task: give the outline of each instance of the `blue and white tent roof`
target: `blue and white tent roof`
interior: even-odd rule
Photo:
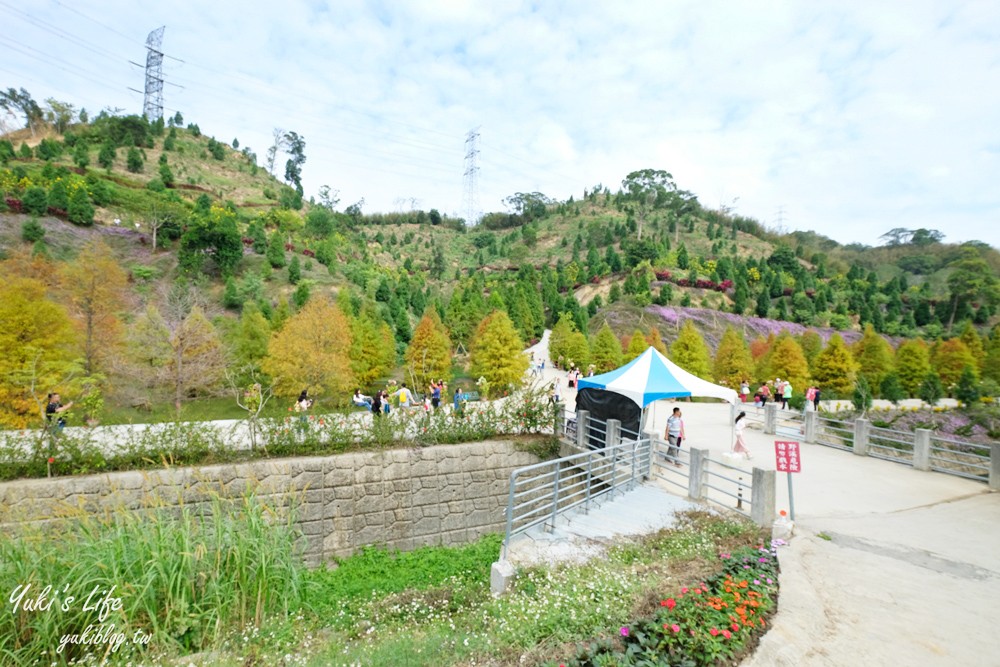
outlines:
[[[624,366],[604,374],[580,379],[578,389],[593,388],[614,392],[629,398],[642,408],[659,399],[685,397],[714,397],[733,403],[737,401],[738,396],[735,390],[708,382],[686,371],[672,362],[654,348],[650,346],[644,353]]]

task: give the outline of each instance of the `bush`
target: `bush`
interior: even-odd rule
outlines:
[[[48,194],[48,207],[65,211],[69,209],[69,193],[67,183],[64,179],[57,179],[50,186]]]
[[[27,213],[35,215],[43,215],[47,213],[48,205],[48,196],[45,189],[37,186],[32,186],[26,190],[22,199],[22,206]]]
[[[67,211],[69,220],[74,223],[79,225],[88,226],[92,225],[94,220],[95,210],[85,187],[78,187],[73,192],[70,198],[68,210]]]
[[[918,390],[918,394],[919,398],[929,405],[934,406],[944,395],[944,389],[939,376],[936,372],[931,371],[925,377]]]
[[[127,153],[126,161],[127,171],[134,173],[139,173],[143,171],[144,161],[140,152],[136,147],[131,147]]]
[[[34,243],[43,239],[45,235],[45,230],[36,219],[31,219],[22,223],[21,236],[23,241],[30,243]]]
[[[974,370],[971,366],[965,366],[959,380],[955,393],[956,398],[965,406],[969,406],[978,402],[980,397],[980,390]]]

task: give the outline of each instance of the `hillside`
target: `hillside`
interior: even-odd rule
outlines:
[[[825,339],[835,330],[851,343],[867,325],[897,343],[906,338],[945,339],[971,327],[987,343],[1000,301],[1000,252],[984,244],[947,245],[934,230],[892,230],[884,247],[843,246],[814,233],[774,234],[754,220],[707,208],[663,171],[644,170],[625,175],[621,189],[599,186],[561,203],[537,193],[516,193],[506,200],[510,212],[488,214],[472,229],[433,210],[366,214],[357,203],[340,210],[333,194],[304,199],[293,168],[286,183],[275,179],[238,140],[223,144],[177,117],[153,125],[138,117],[102,115],[88,122],[15,133],[0,141],[0,279],[27,271],[47,285],[49,299],[75,310],[57,276],[98,240],[124,275],[125,284],[111,316],[131,332],[149,307],[165,312],[179,284],[191,292],[214,329],[229,366],[240,356],[240,331],[251,303],[274,331],[319,294],[337,300],[355,328],[363,319],[396,354],[364,372],[354,358],[354,378],[369,386],[376,378],[413,376],[412,363],[401,366],[419,320],[429,306],[435,309],[455,349],[468,349],[479,322],[493,309],[505,310],[523,341],[533,340],[567,313],[575,328],[593,338],[605,322],[620,340],[654,327],[670,343],[682,321],[692,321],[713,352],[727,326],[736,328],[746,342],[785,330],[797,336],[810,329]],[[163,401],[154,381],[139,387],[129,372],[106,362],[103,375],[119,378],[106,389],[120,403],[138,392]],[[176,402],[211,389],[194,385],[176,393]],[[306,147],[287,148],[290,165]],[[249,359],[259,365],[263,351]],[[461,362],[451,373],[467,371]]]

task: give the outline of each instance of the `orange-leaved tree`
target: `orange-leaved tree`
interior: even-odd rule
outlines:
[[[341,395],[345,401],[356,383],[350,364],[351,332],[347,318],[337,306],[327,299],[316,297],[308,301],[304,307],[287,321],[281,329],[272,336],[262,367],[274,380],[276,395],[293,396],[305,389],[311,394]]]

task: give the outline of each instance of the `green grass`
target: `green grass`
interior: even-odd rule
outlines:
[[[56,592],[58,610],[0,614],[0,664],[16,666],[40,664],[63,665],[90,652],[86,646],[68,646],[64,652],[56,651],[62,637],[80,633],[90,625],[113,624],[130,639],[138,632],[150,637],[146,655],[180,655],[218,645],[225,637],[245,627],[286,620],[292,612],[304,609],[305,569],[296,550],[296,534],[286,514],[283,519],[277,510],[250,494],[232,503],[216,498],[204,511],[188,506],[174,512],[163,509],[143,513],[123,509],[104,518],[74,512],[68,522],[47,529],[23,527],[17,535],[0,535],[0,589],[10,592],[22,585],[32,585],[31,598],[50,584]],[[88,595],[95,589],[120,600],[120,606],[101,619],[99,609],[88,609]],[[128,641],[117,654],[124,662],[144,648]]]

